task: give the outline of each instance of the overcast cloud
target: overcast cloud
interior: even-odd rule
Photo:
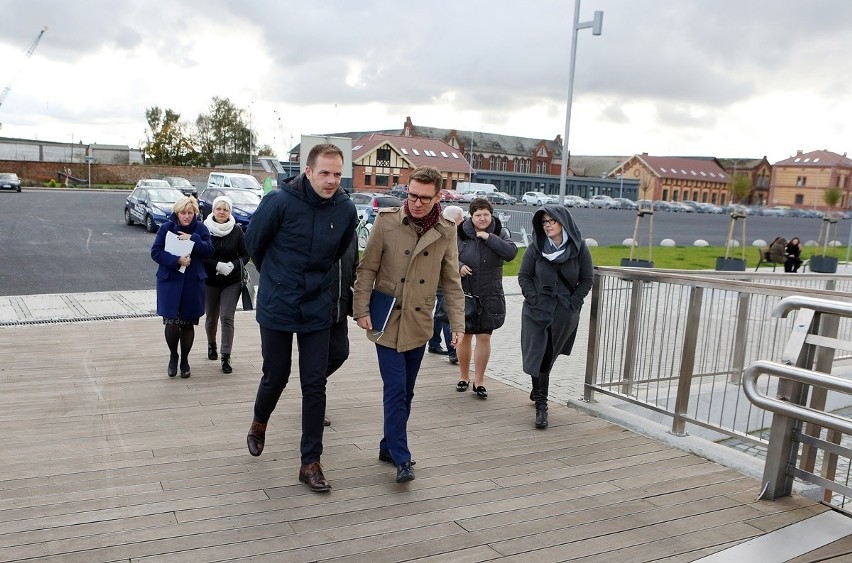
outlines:
[[[417,124],[552,139],[564,131],[573,2],[552,0],[363,1],[329,0],[323,3],[260,1],[147,0],[143,2],[0,0],[4,31],[0,38],[0,89],[22,68],[0,112],[0,136],[137,145],[145,141],[144,109],[154,106],[176,110],[189,123],[208,108],[213,96],[226,97],[250,112],[261,142],[283,154],[302,134],[400,128],[407,115]],[[604,10],[603,35],[580,30],[569,148],[575,154],[764,156],[775,162],[801,149],[846,152],[850,145],[852,53],[852,3],[843,0],[803,1],[696,0],[584,0],[580,21],[590,20],[595,10]],[[23,55],[44,25],[50,28],[28,62]]]

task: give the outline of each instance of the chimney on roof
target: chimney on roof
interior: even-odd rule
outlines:
[[[803,151],[801,150],[797,150],[796,155],[797,156],[801,156],[803,153]]]
[[[649,156],[647,152],[640,153],[643,155],[641,156]]]

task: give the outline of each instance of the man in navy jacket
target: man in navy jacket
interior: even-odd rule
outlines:
[[[304,174],[283,181],[279,188],[263,197],[246,232],[246,247],[260,275],[256,311],[262,340],[263,371],[254,406],[254,418],[246,440],[250,454],[258,457],[263,450],[267,423],[290,377],[293,334],[297,337],[299,349],[299,371],[302,394],[302,423],[300,480],[316,492],[326,492],[332,488],[323,474],[320,462],[326,402],[326,374],[328,359],[332,301],[333,267],[351,244],[357,222],[355,206],[340,186],[344,159],[342,151],[333,144],[321,144],[313,147],[309,153]]]

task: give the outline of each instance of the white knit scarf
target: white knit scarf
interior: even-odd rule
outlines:
[[[231,214],[225,223],[219,223],[215,221],[213,212],[204,220],[204,224],[208,229],[212,236],[220,237],[224,237],[230,234],[236,223],[234,218]]]

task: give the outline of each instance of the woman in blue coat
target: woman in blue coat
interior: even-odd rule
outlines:
[[[170,357],[167,374],[172,378],[177,374],[178,358],[182,378],[190,377],[188,358],[194,339],[194,329],[205,310],[205,281],[207,277],[202,260],[211,257],[214,251],[209,231],[197,217],[199,212],[198,204],[194,198],[185,196],[178,199],[173,206],[173,213],[157,232],[151,251],[151,258],[160,265],[156,274],[157,304],[157,314],[162,316],[165,327],[165,339],[170,351]],[[179,256],[166,251],[167,236],[171,232],[181,241],[189,240],[194,243],[190,253]],[[180,343],[180,356],[177,350]]]

